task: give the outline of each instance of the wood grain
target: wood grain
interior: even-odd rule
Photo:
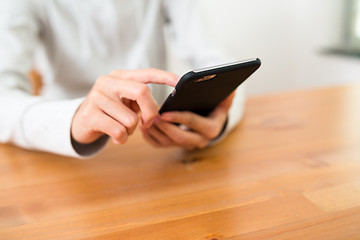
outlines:
[[[360,197],[359,193],[360,167],[360,86],[345,86],[285,93],[250,98],[247,102],[245,117],[239,125],[224,141],[213,147],[195,152],[187,152],[176,148],[156,149],[146,144],[138,131],[125,146],[117,146],[110,143],[103,152],[91,159],[81,160],[21,149],[10,145],[0,145],[0,239],[149,239],[323,239],[360,239]]]
[[[342,210],[350,208],[360,207],[360,181],[356,182],[352,182],[328,187],[314,190],[309,192],[305,192],[304,195],[312,202],[323,210],[329,212]],[[342,196],[340,198],[336,196]]]

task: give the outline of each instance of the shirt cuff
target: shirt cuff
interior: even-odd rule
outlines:
[[[63,100],[45,101],[38,102],[29,107],[24,114],[22,120],[22,131],[26,140],[27,140],[29,148],[42,151],[46,151],[67,156],[79,158],[89,157],[100,151],[106,144],[106,139],[102,138],[92,144],[82,145],[79,149],[74,149],[79,145],[73,145],[73,142],[71,138],[71,125],[73,117],[84,98],[79,98],[72,100]]]
[[[81,156],[85,157],[89,157],[96,154],[99,151],[105,146],[109,139],[109,137],[108,135],[104,135],[92,143],[87,144],[83,144],[78,142],[71,137],[71,142],[73,147],[77,153]]]

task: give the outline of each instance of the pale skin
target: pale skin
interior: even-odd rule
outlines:
[[[219,105],[209,116],[205,117],[189,112],[168,112],[159,116],[158,111],[158,107],[146,83],[166,84],[174,87],[179,79],[178,76],[172,73],[156,69],[127,70],[120,70],[114,71],[107,75],[99,77],[74,116],[72,123],[71,130],[72,138],[76,141],[82,144],[88,144],[95,141],[105,134],[109,136],[115,144],[124,144],[139,124],[145,139],[154,146],[161,147],[177,146],[189,149],[203,148],[214,138],[219,135],[226,120],[227,114],[232,102],[234,94],[230,96]],[[187,129],[171,124],[174,122],[185,125]]]
[[[201,149],[207,146],[211,140],[219,136],[227,118],[228,112],[235,94],[233,92],[229,97],[224,100],[211,114],[205,117],[189,112],[175,112],[177,111],[163,113],[161,116],[157,116],[154,121],[154,124],[148,128],[141,126],[141,129],[144,137],[151,145],[158,147],[163,147],[178,146],[190,150]],[[171,123],[179,123],[185,127],[180,127]]]

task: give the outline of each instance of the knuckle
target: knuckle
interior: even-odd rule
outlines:
[[[114,70],[110,72],[110,76],[111,75],[117,76],[122,74],[122,71],[120,70]]]
[[[190,114],[189,113],[188,121],[187,125],[189,126],[187,127],[194,128],[195,124],[195,120],[194,115]]]
[[[99,77],[98,77],[96,81],[96,83],[100,83],[106,81],[107,81],[108,75],[103,75]]]
[[[124,119],[126,126],[126,127],[131,128],[137,125],[139,119],[137,115],[133,113],[130,113],[125,117],[125,121]]]
[[[207,138],[208,136],[208,139],[213,139],[217,137],[219,130],[217,129],[211,129],[213,130],[209,131]]]
[[[208,143],[208,141],[204,141],[206,140],[202,141],[198,144],[197,148],[198,147],[200,149],[202,149],[206,147]]]
[[[99,77],[98,77],[94,85],[94,88],[102,88],[104,86],[108,85],[109,79],[110,76],[108,75],[103,75]]]
[[[97,120],[96,119],[91,117],[91,115],[90,111],[85,111],[82,115],[82,122],[84,123],[88,123],[85,125],[89,127],[87,128],[96,128],[98,124]]]
[[[159,70],[155,68],[148,68],[144,70],[145,72],[144,71],[147,80],[151,81],[154,77],[156,75],[159,73]]]
[[[185,145],[187,143],[187,139],[183,136],[181,135],[177,135],[179,136],[174,136],[174,140],[177,144],[181,145]]]
[[[220,132],[221,131],[220,126],[216,125],[212,125],[214,126],[208,128],[208,131],[206,131],[206,137],[209,139],[213,139],[217,137]]]
[[[90,91],[88,95],[88,98],[92,100],[89,101],[92,101],[94,99],[99,99],[97,98],[101,97],[101,95],[99,91],[93,90],[94,91]]]
[[[137,87],[136,95],[139,96],[144,96],[148,95],[149,91],[150,93],[150,88],[145,84],[139,84]]]
[[[91,105],[87,104],[80,108],[77,114],[81,119],[82,122],[89,126],[95,126],[97,122],[97,118],[94,118],[93,115],[96,110],[94,110],[94,106],[90,104]]]
[[[125,143],[127,139],[127,133],[125,128],[123,127],[119,127],[115,128],[112,132],[112,138],[116,139],[118,143],[119,142],[121,144]]]
[[[155,111],[151,112],[149,112],[147,116],[147,119],[152,120],[156,118],[157,116],[157,112]]]
[[[147,74],[147,77],[153,77],[151,76],[158,71],[156,70],[158,69],[154,68],[149,67],[151,68],[146,68],[145,70]]]
[[[94,132],[93,128],[90,126],[86,126],[85,128],[84,126],[83,132],[85,136],[91,136]]]

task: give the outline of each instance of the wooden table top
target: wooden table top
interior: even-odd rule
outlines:
[[[0,239],[62,239],[202,239],[206,240],[235,239],[360,239],[360,86],[349,86],[284,93],[250,98],[247,102],[245,117],[236,129],[220,144],[205,150],[189,153],[175,148],[167,149],[155,149],[146,144],[138,132],[125,146],[108,145],[104,151],[92,159],[81,160],[24,150],[8,145],[0,145]]]

